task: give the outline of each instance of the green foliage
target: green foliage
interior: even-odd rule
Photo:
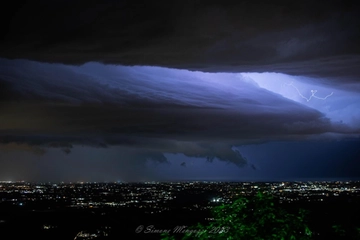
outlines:
[[[167,233],[163,233],[161,234],[162,238],[160,239],[165,240],[176,240],[174,236]]]
[[[338,239],[347,239],[345,240],[354,239],[360,239],[360,227],[348,226],[349,225],[334,224],[332,227],[333,233],[332,233],[334,237],[335,237]]]
[[[356,235],[359,240],[360,238],[360,227],[357,227],[356,230]]]
[[[346,232],[344,228],[340,225],[333,225],[332,227],[334,231],[338,236],[342,236],[342,237],[346,235]]]
[[[215,221],[206,226],[199,224],[191,228],[196,230],[197,234],[192,233],[186,235],[181,239],[217,239],[236,240],[240,239],[269,240],[281,239],[288,240],[306,240],[311,239],[312,233],[305,221],[306,211],[300,210],[297,215],[289,213],[275,206],[275,202],[272,196],[260,192],[252,199],[248,199],[242,196],[231,204],[220,205],[213,208],[213,214]],[[171,239],[169,235],[163,235],[164,239]]]

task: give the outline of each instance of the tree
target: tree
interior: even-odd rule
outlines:
[[[311,239],[312,233],[305,220],[306,216],[306,211],[300,209],[297,214],[292,214],[276,206],[274,199],[272,196],[258,192],[256,196],[251,199],[243,197],[239,198],[231,204],[224,204],[213,208],[212,212],[215,220],[206,226],[200,224],[192,227],[194,233],[185,234],[181,239],[218,239],[235,240],[242,239],[265,240],[273,240],[277,239],[290,240],[306,240]],[[168,234],[164,234],[162,239],[176,239]]]

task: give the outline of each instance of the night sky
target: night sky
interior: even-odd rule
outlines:
[[[12,6],[0,8],[0,180],[53,181],[138,181],[213,180],[259,181],[360,179],[360,5],[355,1],[225,1],[120,1],[39,0],[35,1],[14,1]]]

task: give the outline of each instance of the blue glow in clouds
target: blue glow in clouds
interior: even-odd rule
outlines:
[[[14,89],[24,95],[37,96],[43,99],[65,101],[75,103],[110,103],[122,105],[131,104],[145,105],[149,103],[153,106],[175,105],[188,107],[225,109],[250,115],[268,113],[278,114],[293,112],[306,112],[308,107],[315,109],[323,113],[334,122],[344,123],[354,128],[360,128],[360,93],[352,92],[340,84],[335,85],[330,82],[319,79],[275,73],[211,73],[146,66],[127,66],[107,65],[92,62],[79,66],[43,63],[21,60],[11,60],[0,59],[0,78],[14,84]]]
[[[60,180],[80,178],[101,181],[138,181],[157,179],[261,179],[280,176],[291,177],[301,168],[308,169],[320,158],[327,166],[330,154],[334,161],[344,158],[343,152],[349,152],[347,165],[353,170],[352,162],[357,142],[346,149],[347,143],[337,149],[323,141],[318,141],[317,145],[309,141],[318,138],[332,139],[332,137],[358,138],[360,130],[360,105],[359,82],[351,82],[355,87],[350,88],[346,83],[325,79],[286,75],[281,73],[213,73],[145,66],[123,66],[89,63],[79,66],[43,63],[24,60],[12,60],[0,59],[0,82],[11,94],[4,95],[0,113],[0,131],[6,138],[0,146],[1,159],[0,175],[14,179],[24,176],[34,179],[53,179]],[[320,163],[311,176],[321,175]],[[332,164],[335,172],[339,167]],[[45,169],[39,175],[38,169]],[[271,146],[274,141],[280,142]],[[256,143],[248,148],[243,147]]]
[[[323,113],[335,123],[342,123],[357,130],[360,128],[360,93],[346,89],[346,85],[339,85],[335,87],[324,83],[323,79],[285,75],[287,74],[265,72],[267,73],[241,73],[239,75],[255,82],[260,87],[281,95],[282,96],[317,110]]]
[[[343,123],[356,128],[360,128],[360,93],[352,92],[340,85],[325,84],[319,79],[289,75],[278,73],[211,73],[146,66],[127,66],[107,65],[92,62],[79,66],[56,64],[51,64],[20,60],[12,61],[1,59],[0,76],[6,81],[12,82],[16,78],[16,88],[18,92],[30,93],[45,98],[53,100],[69,101],[75,103],[89,102],[94,103],[102,103],[106,102],[123,105],[135,101],[141,104],[145,103],[158,104],[171,104],[191,107],[227,109],[233,111],[252,114],[290,112],[304,111],[299,109],[300,105],[290,103],[289,99],[307,107],[315,109],[323,113],[333,121]]]

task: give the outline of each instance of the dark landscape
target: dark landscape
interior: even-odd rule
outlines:
[[[14,0],[5,2],[0,9],[0,239],[75,239],[161,239],[166,240],[185,239],[267,240],[360,239],[359,181],[360,181],[360,7],[359,1],[343,0],[326,1],[316,0],[289,1],[281,0],[101,0]]]
[[[338,235],[338,239],[356,239],[360,222],[359,214],[360,188],[360,182],[339,182],[214,182],[114,183],[44,183],[10,182],[1,184],[0,202],[1,231],[12,239],[24,239],[28,238],[45,239],[121,239],[128,235],[138,239],[161,239],[160,231],[169,230],[178,240],[184,236],[184,230],[201,223],[208,226],[214,220],[211,211],[212,207],[228,204],[241,196],[250,198],[260,191],[274,196],[278,205],[290,212],[296,213],[299,208],[309,211],[306,219],[313,235],[313,239],[323,239]],[[345,233],[343,237],[334,230],[334,226],[340,226]],[[192,238],[197,239],[198,235]]]

